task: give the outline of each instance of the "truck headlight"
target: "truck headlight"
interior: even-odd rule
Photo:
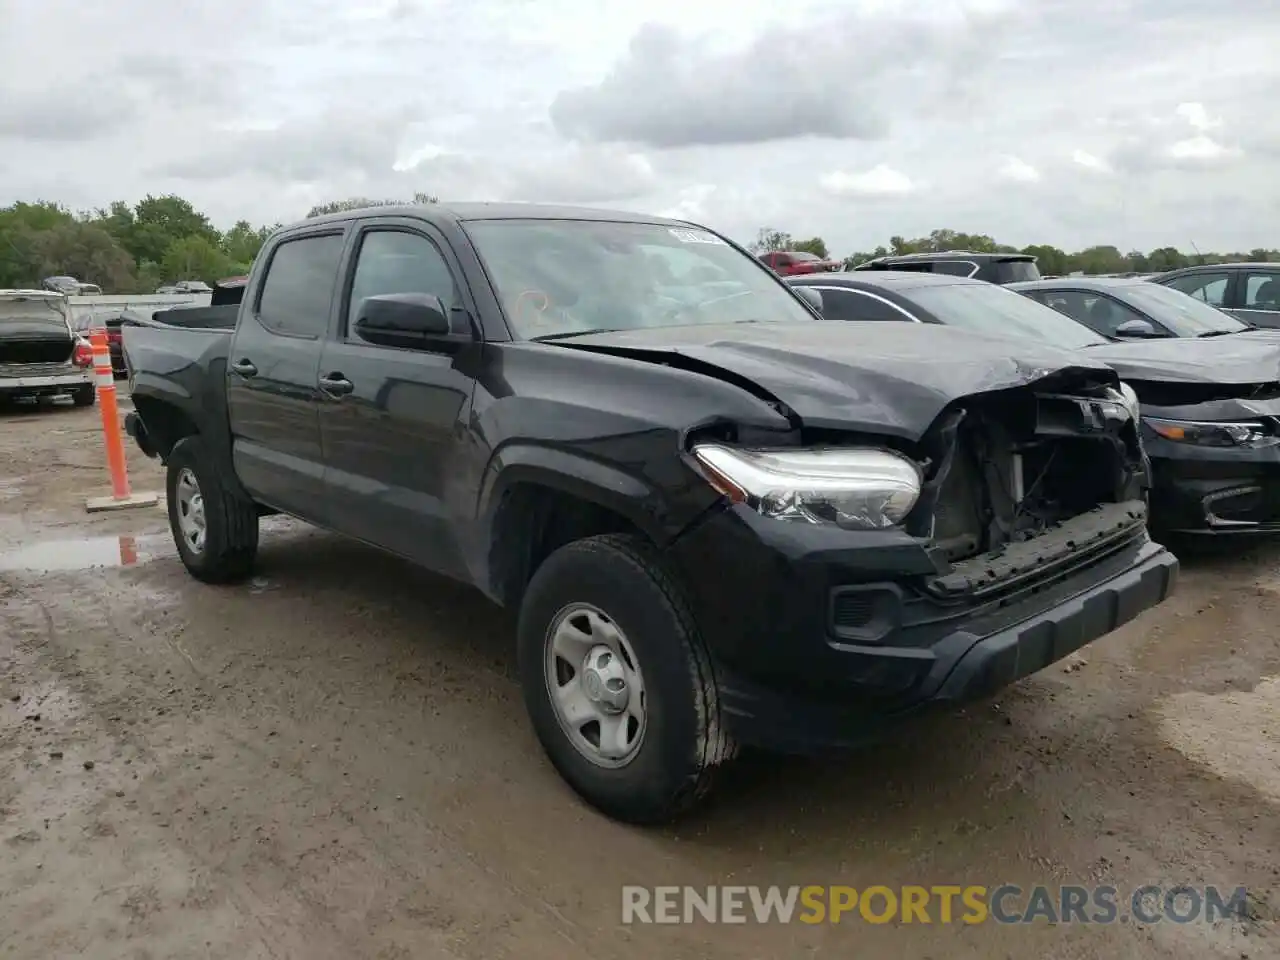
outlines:
[[[1188,421],[1146,417],[1142,421],[1159,436],[1170,441],[1212,447],[1262,448],[1280,444],[1280,437],[1269,431],[1266,425],[1260,421],[1214,422]]]
[[[902,455],[886,450],[863,448],[749,450],[717,444],[699,444],[692,451],[714,487],[735,502],[744,503],[764,516],[815,523],[832,523],[868,529],[882,529],[897,525],[908,515],[919,497],[921,486],[920,467]]]

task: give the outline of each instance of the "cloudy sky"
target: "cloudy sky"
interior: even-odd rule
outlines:
[[[154,193],[179,192],[224,224],[297,219],[315,202],[353,195],[396,197],[422,190],[444,198],[564,201],[665,213],[702,221],[746,242],[765,224],[803,236],[822,235],[840,253],[941,227],[992,234],[1006,242],[1228,249],[1280,246],[1280,112],[1280,4],[1272,0],[538,0],[226,0],[201,4],[158,0],[0,0],[0,203],[46,197],[80,209]]]

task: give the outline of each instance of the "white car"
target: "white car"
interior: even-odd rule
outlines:
[[[0,290],[0,402],[22,397],[69,395],[77,406],[91,406],[95,401],[96,394],[90,343],[72,331],[66,299],[62,293],[46,290]]]

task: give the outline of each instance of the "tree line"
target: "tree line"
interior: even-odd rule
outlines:
[[[15,203],[0,209],[0,288],[37,287],[45,277],[68,276],[100,286],[105,293],[150,293],[162,285],[183,280],[200,280],[212,284],[225,277],[246,273],[265,239],[279,225],[256,226],[244,219],[222,232],[188,200],[175,195],[148,196],[133,205],[120,200],[93,211],[74,212],[54,202]],[[1262,249],[1231,253],[1186,253],[1172,247],[1126,252],[1107,244],[1071,253],[1046,243],[1019,247],[1001,244],[989,236],[941,229],[914,240],[896,236],[871,251],[856,252],[842,258],[846,267],[891,254],[961,250],[1033,254],[1043,274],[1158,272],[1196,263],[1280,261],[1280,250]],[[830,259],[830,251],[821,236],[801,239],[771,227],[763,227],[750,247],[753,251],[802,250]],[[352,197],[317,205],[308,212],[309,217],[368,206],[437,202],[433,195],[418,193],[406,201]]]
[[[1020,247],[999,243],[988,235],[964,233],[948,229],[938,229],[923,237],[912,239],[896,236],[890,238],[888,245],[880,245],[875,250],[856,252],[842,258],[846,269],[879,257],[915,253],[955,251],[960,250],[984,253],[1019,253],[1035,256],[1040,273],[1050,276],[1080,272],[1091,275],[1126,273],[1156,273],[1196,264],[1232,262],[1280,262],[1280,249],[1256,248],[1247,252],[1215,253],[1185,253],[1173,247],[1162,247],[1149,252],[1135,251],[1124,252],[1112,245],[1093,246],[1076,252],[1068,252],[1051,245],[1037,244]],[[749,248],[757,253],[787,250],[808,252],[825,259],[832,259],[827,246],[821,237],[798,240],[788,233],[771,227],[762,227]]]
[[[148,196],[134,205],[119,200],[100,210],[74,212],[54,202],[15,203],[0,209],[0,288],[38,288],[46,277],[67,276],[98,285],[106,294],[152,293],[160,286],[183,280],[200,280],[212,284],[223,278],[246,273],[266,238],[279,224],[256,226],[243,219],[224,232],[190,202],[176,195]],[[395,204],[403,201],[352,197],[315,206],[306,216],[312,217],[348,209]],[[408,203],[436,202],[436,198],[420,192]]]

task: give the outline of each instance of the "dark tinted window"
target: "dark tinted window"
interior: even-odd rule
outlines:
[[[823,301],[823,316],[828,319],[846,321],[905,321],[910,319],[892,306],[872,296],[853,290],[838,290],[831,288],[824,288],[819,291]]]
[[[974,263],[965,261],[937,261],[932,263],[932,272],[953,276],[969,277],[975,274],[977,268]]]
[[[418,234],[386,230],[367,233],[362,241],[349,300],[348,323],[354,323],[361,302],[365,297],[395,293],[421,293],[437,296],[447,310],[457,305],[456,289],[452,275],[442,254],[433,242]]]
[[[1038,280],[1042,278],[1034,261],[1011,260],[1009,261],[998,261],[995,265],[995,281],[1002,284],[1008,283]]]
[[[323,335],[328,324],[332,295],[344,241],[340,234],[307,237],[284,242],[273,252],[258,302],[258,314],[262,325],[273,331],[286,334],[317,336]]]

